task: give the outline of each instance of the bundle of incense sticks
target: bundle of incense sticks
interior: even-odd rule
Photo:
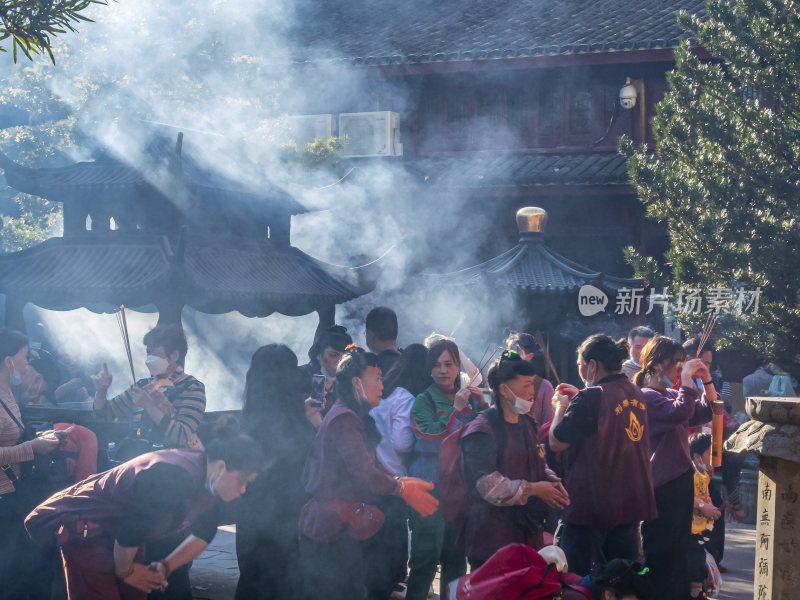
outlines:
[[[473,385],[474,381],[478,375],[483,373],[483,371],[494,358],[499,348],[501,351],[505,348],[501,346],[497,346],[492,349],[492,345],[490,342],[487,346],[478,364],[476,374],[470,379],[469,386]],[[491,352],[486,359],[486,357],[490,350]]]
[[[117,312],[115,313],[122,337],[125,348],[134,385],[136,384],[136,378],[133,364],[132,355],[126,319],[125,308],[122,304]]]
[[[717,400],[712,403],[712,452],[711,450],[712,464],[715,467],[721,467],[722,460],[723,429],[724,407],[723,402]],[[707,319],[703,327],[696,355],[696,359],[700,357],[704,347],[708,341],[718,320],[718,316],[710,314]]]
[[[554,365],[552,361],[548,350],[543,338],[541,331],[537,331],[533,334],[537,344],[544,355],[547,363],[557,382],[557,385],[561,383],[560,379]]]
[[[701,335],[700,342],[697,349],[696,358],[700,357],[703,348],[710,338],[712,332],[718,320],[717,315],[709,315],[703,327]]]

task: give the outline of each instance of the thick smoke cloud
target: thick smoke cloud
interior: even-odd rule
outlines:
[[[367,269],[377,273],[377,291],[339,308],[336,319],[349,327],[356,341],[363,345],[363,317],[372,306],[383,304],[396,308],[401,320],[400,344],[419,341],[434,329],[448,334],[455,330],[456,339],[478,360],[488,342],[501,343],[505,328],[519,328],[525,319],[506,290],[475,289],[445,290],[417,274],[423,269],[443,272],[473,264],[495,225],[486,215],[466,212],[467,198],[457,192],[422,198],[416,188],[419,182],[403,170],[399,160],[384,159],[367,167],[358,167],[336,186],[332,173],[302,179],[277,158],[279,145],[286,133],[284,115],[309,113],[311,107],[324,106],[328,94],[335,94],[339,106],[361,107],[373,88],[390,84],[343,71],[333,61],[312,67],[291,67],[291,57],[306,53],[295,33],[302,30],[301,14],[292,0],[141,0],[117,2],[91,11],[95,23],[83,24],[79,33],[60,37],[54,49],[57,63],[48,77],[54,92],[71,106],[78,119],[86,148],[95,141],[136,166],[155,131],[173,137],[181,130],[185,133],[184,151],[217,173],[257,187],[267,180],[290,191],[300,202],[319,211],[292,218],[292,244],[315,257],[339,265],[357,266],[384,257]],[[248,319],[240,315],[202,315],[187,309],[183,315],[190,346],[186,369],[207,384],[209,409],[238,408],[250,354],[260,345],[276,341],[288,343],[304,363],[316,323],[316,315],[295,319],[273,316],[266,319]],[[50,336],[93,370],[110,360],[121,384],[127,367],[113,316],[80,312],[39,314]],[[391,105],[373,108],[408,114],[409,91],[399,84],[390,92]],[[131,339],[137,343],[156,316],[131,314]],[[314,54],[336,58],[337,49],[317,46]],[[494,131],[495,135],[515,136],[513,131]],[[88,158],[76,148],[74,159]]]

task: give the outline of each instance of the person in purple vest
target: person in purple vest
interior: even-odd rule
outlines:
[[[657,600],[667,600],[689,597],[689,581],[687,561],[690,539],[694,492],[694,469],[689,451],[689,427],[700,425],[712,420],[711,404],[693,387],[693,379],[700,378],[705,390],[713,393],[713,386],[708,367],[698,358],[688,360],[681,343],[664,336],[655,336],[643,347],[641,358],[642,370],[635,375],[634,382],[641,387],[646,400],[651,454],[651,465],[658,518],[645,521],[642,528],[643,542],[647,566],[651,569]],[[677,390],[671,388],[679,381],[681,385]]]
[[[379,548],[369,543],[382,525],[382,514],[374,505],[383,496],[397,496],[425,517],[435,513],[438,502],[430,493],[434,484],[412,477],[398,477],[378,461],[375,449],[380,439],[380,433],[368,411],[379,404],[383,385],[377,356],[354,347],[348,347],[336,371],[337,399],[322,422],[307,460],[303,476],[305,489],[312,497],[304,506],[299,519],[300,552],[307,598],[328,597],[334,599],[361,600],[366,597],[372,600],[383,600],[389,596],[397,582],[391,581],[383,582],[389,589],[375,590],[375,582],[366,572],[367,559],[373,564],[388,560]]]
[[[106,472],[94,475],[52,496],[33,510],[24,522],[30,536],[43,544],[57,539],[62,555],[69,600],[143,600],[148,593],[165,588],[170,574],[195,558],[208,546],[217,531],[219,503],[232,501],[244,493],[248,484],[253,481],[263,460],[259,447],[252,438],[238,433],[227,423],[220,427],[205,451],[187,450],[167,450],[143,454]],[[143,562],[146,544],[171,535],[183,529],[190,534],[173,552],[148,565]]]
[[[622,361],[629,355],[625,340],[618,342],[603,334],[595,334],[586,339],[577,350],[578,371],[586,386],[582,391],[565,383],[557,387],[555,398],[556,410],[548,441],[554,451],[565,451],[565,486],[572,502],[563,512],[559,543],[566,555],[570,571],[586,576],[615,558],[637,560],[639,548],[638,522],[657,517],[650,466],[650,452],[645,399],[640,389],[621,373]]]
[[[524,543],[538,550],[543,546],[544,522],[548,512],[548,506],[562,509],[569,504],[569,497],[559,479],[547,467],[543,449],[538,442],[536,423],[529,415],[534,399],[534,366],[512,350],[505,350],[488,371],[487,378],[492,394],[492,406],[466,425],[461,440],[466,479],[470,492],[469,510],[463,532],[465,552],[474,571],[503,546],[515,543]]]

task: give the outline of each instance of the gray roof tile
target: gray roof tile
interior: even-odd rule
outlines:
[[[328,2],[308,2],[305,9],[299,9],[299,24],[296,34],[308,52],[296,59],[310,61],[325,59],[323,49],[333,50],[341,61],[357,64],[388,64],[472,60],[672,47],[689,36],[677,24],[676,13],[680,8],[696,14],[705,13],[705,0],[639,0],[632,2],[613,0],[440,0],[379,1],[373,0],[332,0]]]

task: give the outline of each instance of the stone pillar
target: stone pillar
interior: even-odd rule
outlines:
[[[758,505],[756,517],[756,555],[754,583],[754,600],[794,600],[799,597],[800,583],[800,400],[795,398],[746,398],[746,411],[753,420],[742,425],[726,442],[726,450],[733,452],[752,452],[760,455],[760,469],[758,483]]]

